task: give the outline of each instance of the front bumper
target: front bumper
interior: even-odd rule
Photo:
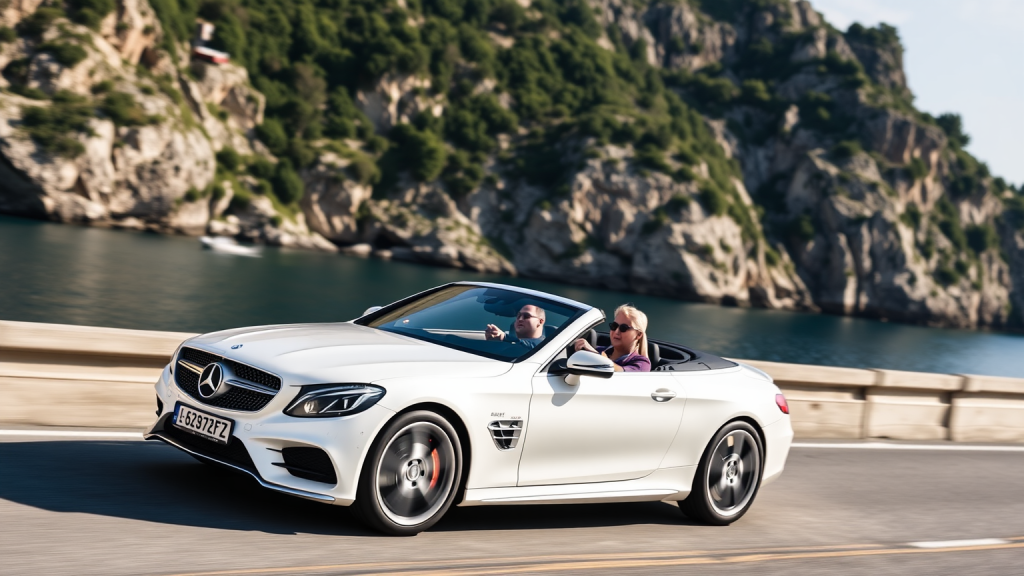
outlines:
[[[286,416],[282,411],[298,394],[298,388],[285,386],[267,406],[256,412],[243,412],[218,409],[200,402],[181,391],[174,382],[169,370],[165,368],[155,388],[163,409],[153,426],[143,435],[146,439],[159,440],[197,457],[250,475],[263,487],[294,496],[337,505],[350,505],[355,499],[359,472],[371,441],[394,413],[380,406],[374,406],[362,413],[342,418],[308,419]],[[178,402],[234,421],[230,444],[221,445],[174,427],[172,421],[175,407]],[[334,469],[336,484],[297,476],[284,465],[283,450],[291,448],[318,448],[325,453]]]
[[[171,427],[172,414],[163,415],[143,437],[147,440],[159,440],[204,460],[214,463],[248,474],[262,486],[269,489],[299,497],[326,503],[335,503],[337,499],[332,496],[288,487],[266,481],[260,475],[242,442],[233,436],[228,446],[222,446],[195,436],[183,431],[179,431]]]

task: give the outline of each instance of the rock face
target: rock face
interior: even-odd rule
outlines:
[[[708,136],[669,150],[638,137],[598,136],[576,128],[528,159],[515,154],[536,144],[539,120],[519,118],[501,130],[479,123],[522,108],[515,92],[484,73],[485,48],[472,63],[445,53],[445,64],[428,75],[389,71],[341,96],[321,90],[314,73],[303,80],[312,102],[322,102],[326,128],[295,144],[308,127],[257,139],[268,99],[252,87],[245,68],[176,58],[161,49],[161,28],[146,0],[119,0],[118,8],[94,31],[58,18],[38,37],[0,44],[0,182],[0,211],[43,218],[191,234],[228,235],[255,242],[407,260],[729,305],[820,311],[942,326],[1024,328],[1024,200],[963,150],[958,126],[913,110],[895,29],[853,26],[844,34],[827,25],[808,1],[768,0],[712,3],[617,0],[588,0],[589,12],[579,17],[600,49],[626,57],[614,66],[642,66],[693,111],[684,132]],[[26,126],[32,108],[67,106],[69,92],[99,111],[57,148]],[[496,53],[523,45],[504,22],[481,34]],[[81,45],[86,57],[66,66],[43,43],[65,38]],[[37,10],[36,0],[10,0],[1,14],[11,27]],[[527,163],[544,163],[560,161],[558,176],[531,181]],[[419,182],[411,165],[429,156],[443,165]],[[107,94],[129,94],[134,112],[111,110]],[[432,143],[420,130],[441,119],[445,142]],[[672,107],[667,93],[662,101],[635,98],[637,108]],[[523,18],[536,21],[542,9],[522,0]],[[458,90],[446,92],[431,85],[447,73]],[[614,120],[625,131],[639,118],[620,113]],[[233,155],[245,155],[249,174],[233,169]],[[551,124],[584,125],[587,119],[560,117]],[[281,98],[269,88],[272,116]],[[408,25],[425,26],[420,13]]]

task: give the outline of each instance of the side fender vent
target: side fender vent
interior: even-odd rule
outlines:
[[[522,420],[501,420],[491,422],[487,427],[496,445],[499,450],[510,450],[515,448],[521,435],[522,427]]]

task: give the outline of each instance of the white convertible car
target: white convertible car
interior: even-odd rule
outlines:
[[[728,525],[750,508],[760,486],[782,474],[793,434],[786,401],[768,375],[753,368],[669,342],[650,341],[651,372],[614,372],[610,360],[588,351],[573,352],[573,341],[584,337],[594,345],[609,343],[602,310],[546,293],[496,284],[461,282],[441,286],[366,313],[352,322],[253,327],[201,335],[182,343],[156,385],[158,418],[145,438],[161,440],[202,460],[245,472],[269,489],[325,503],[351,506],[368,525],[389,534],[415,534],[435,524],[453,503],[462,506],[554,503],[676,501],[687,516],[707,523]],[[525,304],[543,309],[546,319],[540,341],[518,340],[512,323]],[[501,339],[488,339],[487,326],[510,327]]]

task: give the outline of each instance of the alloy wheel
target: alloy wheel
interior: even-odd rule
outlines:
[[[445,505],[456,481],[457,469],[455,452],[450,438],[444,430],[433,422],[413,422],[399,430],[384,447],[375,472],[376,496],[381,511],[393,522],[401,526],[414,526],[430,519]]]
[[[709,503],[720,516],[729,517],[743,510],[753,495],[760,477],[760,451],[756,440],[746,430],[738,429],[730,432],[721,439],[711,455],[707,468],[707,493]]]

